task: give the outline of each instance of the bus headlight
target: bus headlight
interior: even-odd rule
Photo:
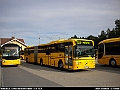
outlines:
[[[93,64],[95,64],[95,61],[93,61]]]
[[[82,63],[80,62],[76,62],[76,64],[80,65]]]
[[[1,61],[4,63],[5,63],[5,61]]]
[[[20,62],[20,60],[17,61]]]
[[[78,62],[75,63],[78,64]]]

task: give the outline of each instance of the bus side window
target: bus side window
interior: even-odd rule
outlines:
[[[30,50],[28,50],[28,55],[30,55]]]
[[[59,51],[64,52],[64,46],[65,48],[64,43],[60,43],[62,44],[59,44]]]
[[[118,42],[109,42],[111,43],[106,43],[105,46],[106,55],[119,55],[120,53],[120,49],[119,51],[120,45],[120,43]]]
[[[55,44],[55,51],[58,52],[59,51],[58,44]]]
[[[103,53],[104,51],[104,46],[105,45],[101,44],[99,46],[99,52]]]
[[[50,49],[47,49],[46,51],[46,55],[50,55]]]

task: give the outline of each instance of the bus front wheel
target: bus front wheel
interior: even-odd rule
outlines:
[[[111,59],[109,63],[110,66],[115,67],[116,65],[116,61],[113,59]]]

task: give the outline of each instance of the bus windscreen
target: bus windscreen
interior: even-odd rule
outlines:
[[[5,49],[3,51],[3,56],[19,56],[19,48],[17,47],[4,47]]]

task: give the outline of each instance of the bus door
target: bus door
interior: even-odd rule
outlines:
[[[50,59],[50,53],[49,49],[47,50],[46,51],[46,64],[48,65],[52,64],[49,62],[51,62]]]
[[[72,45],[67,45],[69,46],[65,46],[65,65],[67,65],[66,69],[67,67],[69,70],[71,65],[72,67]]]
[[[98,50],[98,63],[103,63],[103,59],[102,61],[103,58],[102,58],[104,54],[104,44],[100,44]]]

